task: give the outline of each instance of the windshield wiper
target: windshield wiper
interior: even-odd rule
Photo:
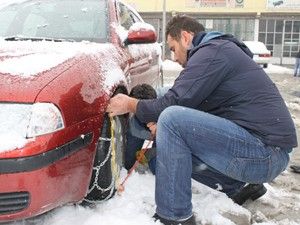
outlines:
[[[11,36],[9,37],[5,37],[4,40],[7,41],[29,41],[27,40],[36,41],[50,41],[59,42],[63,42],[67,41],[68,42],[75,42],[75,40],[71,39],[55,38],[38,37],[31,37],[15,36]]]

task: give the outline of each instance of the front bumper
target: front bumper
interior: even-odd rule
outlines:
[[[73,140],[61,146],[49,151],[37,155],[20,158],[10,158],[0,159],[0,223],[15,220],[23,219],[35,216],[67,203],[76,202],[82,200],[86,193],[89,183],[91,175],[91,170],[94,156],[93,145],[91,145],[93,137],[92,133],[89,133]]]
[[[5,159],[0,159],[0,174],[14,173],[31,171],[42,168],[51,164],[61,159],[66,157],[83,148],[90,144],[92,140],[92,132],[67,143],[66,144],[49,151],[37,155],[19,158]]]

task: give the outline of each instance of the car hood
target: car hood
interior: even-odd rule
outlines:
[[[45,86],[61,74],[80,61],[85,56],[89,55],[93,48],[91,45],[103,45],[105,44],[85,43],[51,42],[43,41],[39,42],[27,41],[0,41],[0,102],[34,102],[37,96]]]

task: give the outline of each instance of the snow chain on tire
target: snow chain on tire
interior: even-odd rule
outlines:
[[[123,149],[117,149],[117,147],[125,147],[116,145],[119,144],[124,145],[124,137],[122,123],[122,117],[109,118],[106,113],[104,120],[100,137],[96,147],[97,150],[94,163],[92,177],[91,181],[87,195],[84,200],[84,204],[85,203],[93,204],[105,201],[113,196],[115,192],[115,187],[117,187],[119,178],[120,170],[122,163],[122,157]],[[107,179],[111,179],[108,186]]]

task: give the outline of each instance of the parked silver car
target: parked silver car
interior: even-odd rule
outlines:
[[[243,41],[253,54],[253,60],[258,64],[263,65],[263,68],[267,68],[271,58],[271,53],[266,47],[264,43],[256,41]]]

